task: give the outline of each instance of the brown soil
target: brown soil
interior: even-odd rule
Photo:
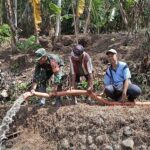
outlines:
[[[111,106],[88,105],[83,102],[76,105],[63,106],[58,109],[47,103],[45,107],[39,107],[35,105],[22,106],[13,123],[10,127],[10,131],[8,134],[9,139],[6,142],[6,149],[15,150],[58,150],[56,149],[77,150],[116,150],[130,149],[141,150],[150,150],[150,111],[149,106],[133,107]],[[144,52],[140,50],[144,38],[139,37],[130,39],[127,44],[126,38],[126,34],[122,33],[116,34],[109,34],[89,36],[81,36],[80,42],[85,46],[87,51],[92,57],[95,70],[94,74],[96,79],[102,79],[107,63],[105,56],[105,51],[110,48],[115,48],[119,51],[121,59],[131,62],[131,70],[136,70],[137,75],[141,70],[141,62],[145,56]],[[29,82],[31,81],[34,68],[34,59],[33,55],[29,53],[25,55],[23,54],[19,54],[11,55],[10,49],[3,49],[0,52],[0,65],[1,69],[5,74],[5,84],[3,88],[7,85],[14,82],[18,83],[23,82]],[[68,57],[72,46],[74,37],[72,36],[68,36],[62,37],[53,45],[53,53],[59,53],[64,59],[66,63],[65,71],[68,73],[69,69]],[[0,120],[2,120],[10,106],[8,104],[5,106],[1,105],[0,112]],[[143,95],[138,99],[150,99],[149,95]],[[13,134],[18,132],[20,130],[20,134]],[[20,66],[13,66],[17,63]],[[128,140],[126,144],[126,140]]]
[[[45,149],[43,150],[68,149],[81,149],[96,150],[100,149],[104,150],[107,146],[111,149],[119,150],[123,149],[123,141],[128,139],[134,142],[134,149],[138,149],[141,150],[143,146],[147,150],[149,146],[150,149],[150,126],[149,128],[150,120],[150,113],[149,106],[143,107],[136,107],[104,106],[90,106],[86,104],[79,104],[75,106],[65,106],[58,109],[57,110],[53,107],[40,108],[38,107],[22,107],[20,111],[15,119],[15,121],[11,127],[11,131],[15,132],[18,131],[22,131],[21,134],[6,141],[6,147],[12,150],[28,149],[29,150],[38,150]]]

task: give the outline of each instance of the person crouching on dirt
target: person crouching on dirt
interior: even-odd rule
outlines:
[[[71,89],[75,89],[76,88],[76,84],[80,82],[80,77],[83,76],[85,77],[88,82],[88,86],[87,90],[90,91],[94,90],[93,89],[93,73],[92,75],[93,69],[92,62],[91,58],[88,53],[87,54],[84,50],[84,47],[82,45],[78,44],[74,46],[72,51],[71,54],[70,59],[69,57],[70,63],[71,79]],[[75,98],[75,103],[76,105],[77,101]]]
[[[64,66],[64,62],[63,61],[58,55],[52,54],[47,53],[45,49],[44,48],[40,48],[35,52],[36,56],[36,60],[35,58],[36,63],[35,72],[34,72],[32,88],[31,92],[33,93],[36,90],[40,92],[46,92],[46,88],[48,81],[54,73],[54,80],[55,86],[53,90],[56,91],[60,91],[62,87],[61,82],[62,76],[63,78],[62,67]],[[62,106],[61,105],[61,99],[60,97],[56,97],[56,101],[55,103],[56,107]],[[40,102],[40,105],[44,105],[45,103],[45,98],[42,98]]]
[[[110,64],[107,69],[104,78],[104,82],[105,88],[104,93],[105,93],[107,97],[109,97],[114,100],[119,101],[120,101],[124,102],[126,99],[127,97],[128,101],[129,101],[133,102],[141,93],[141,89],[136,85],[131,83],[130,78],[131,80],[131,76],[130,71],[128,66],[125,62],[119,61],[118,60],[117,52],[115,49],[111,49],[106,52],[107,58]]]

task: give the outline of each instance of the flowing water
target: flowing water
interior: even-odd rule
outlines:
[[[24,101],[24,98],[22,94],[14,103],[13,105],[8,111],[3,119],[1,124],[0,127],[0,150],[2,149],[2,143],[4,139],[7,139],[6,134],[9,130],[9,123],[10,125],[13,121],[13,118],[19,110],[22,102]]]

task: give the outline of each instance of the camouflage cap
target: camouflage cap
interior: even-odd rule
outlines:
[[[36,57],[35,61],[37,62],[44,56],[46,56],[46,50],[43,48],[39,48],[36,52],[35,50]]]

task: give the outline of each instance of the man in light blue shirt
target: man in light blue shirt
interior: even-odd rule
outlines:
[[[131,76],[130,71],[127,64],[124,62],[118,61],[117,52],[115,49],[111,49],[106,52],[106,53],[108,60],[110,64],[107,69],[104,78],[104,82],[105,88],[104,92],[106,95],[106,96],[111,98],[115,100],[125,101],[126,97],[129,101],[134,101],[141,93],[141,89],[136,85],[131,83],[130,78],[131,80]]]

